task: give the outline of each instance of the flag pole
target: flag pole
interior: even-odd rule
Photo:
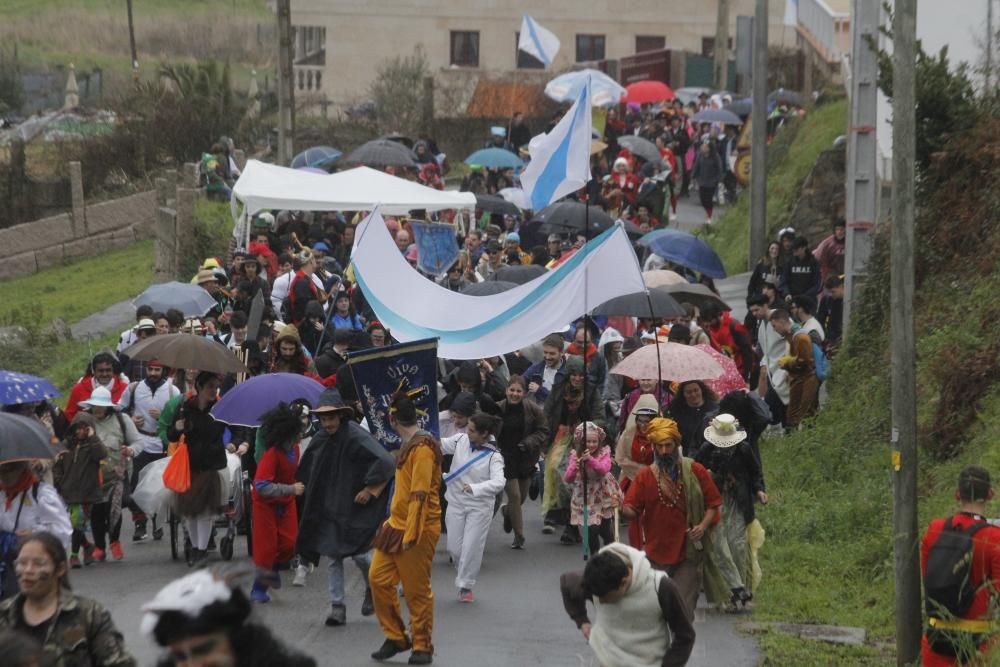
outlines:
[[[589,312],[588,307],[588,274],[589,268],[584,269],[584,316],[583,320],[584,338],[582,354],[584,362],[583,389],[583,401],[582,405],[586,406],[584,424],[583,440],[581,452],[587,449],[587,438],[589,411],[589,403],[586,396],[587,388],[587,359],[586,354],[587,350],[589,329],[587,322]],[[589,525],[587,491],[588,493],[586,465],[582,465],[581,470],[583,477],[583,514],[584,520],[582,540],[583,550],[583,560],[588,561],[590,549],[589,540]],[[585,243],[589,243],[590,230],[589,225],[589,181],[584,187],[585,225],[584,233]]]

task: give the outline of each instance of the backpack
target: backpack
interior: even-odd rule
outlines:
[[[978,531],[991,525],[986,522],[980,522],[963,529],[954,527],[954,517],[950,517],[946,522],[937,540],[931,547],[928,555],[924,580],[926,613],[929,617],[942,619],[962,617],[970,607],[976,592],[969,584],[974,550],[973,537]]]
[[[830,369],[829,366],[829,361],[826,355],[818,335],[815,331],[810,331],[809,336],[811,340],[815,369],[816,378],[821,382],[825,381],[829,376]]]

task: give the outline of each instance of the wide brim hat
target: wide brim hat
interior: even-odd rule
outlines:
[[[734,416],[727,414],[720,414],[714,418],[704,432],[704,438],[709,442],[719,448],[726,448],[735,446],[747,438],[747,432],[739,428],[739,424]]]
[[[139,320],[136,327],[136,331],[145,330],[154,330],[155,332],[156,327],[155,323],[152,319],[148,318],[144,318]]]
[[[326,389],[320,396],[318,402],[318,406],[312,409],[311,413],[315,415],[324,415],[339,414],[348,418],[353,418],[354,414],[354,409],[344,403],[339,391],[335,389]]]
[[[113,409],[118,409],[118,407],[112,399],[112,396],[109,390],[103,387],[96,387],[93,391],[90,397],[84,401],[80,401],[80,405],[88,408],[97,407],[101,407]]]
[[[219,280],[215,274],[212,269],[202,269],[198,271],[196,279],[196,283],[199,285],[209,282],[218,282]]]

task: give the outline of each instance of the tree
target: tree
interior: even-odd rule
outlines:
[[[924,49],[921,41],[917,39],[916,78],[916,162],[918,173],[924,173],[930,164],[933,155],[941,150],[952,136],[965,131],[973,126],[978,113],[973,85],[969,75],[969,65],[961,62],[953,70],[948,53],[948,47],[944,46],[937,54],[928,54]],[[893,89],[893,68],[892,55],[869,39],[869,46],[877,53],[879,66],[878,85],[885,95],[891,98]],[[887,4],[882,7],[886,15],[887,24],[880,27],[880,32],[891,41],[892,8]]]
[[[377,75],[370,88],[370,95],[375,103],[377,120],[383,132],[400,132],[409,136],[417,135],[421,129],[424,95],[423,82],[430,72],[428,62],[422,47],[418,45],[411,56],[397,56],[384,62],[379,66]]]

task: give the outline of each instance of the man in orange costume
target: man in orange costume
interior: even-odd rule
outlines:
[[[386,640],[380,649],[371,655],[374,660],[383,661],[412,648],[408,664],[432,664],[433,595],[431,584],[432,561],[441,529],[441,515],[439,493],[442,478],[442,454],[440,444],[434,436],[418,428],[416,409],[412,400],[403,393],[392,398],[389,423],[404,443],[398,454],[394,491],[388,519],[383,523],[374,540],[374,554],[369,573],[369,580],[376,613]],[[401,582],[411,619],[411,638],[407,636],[396,587]]]

